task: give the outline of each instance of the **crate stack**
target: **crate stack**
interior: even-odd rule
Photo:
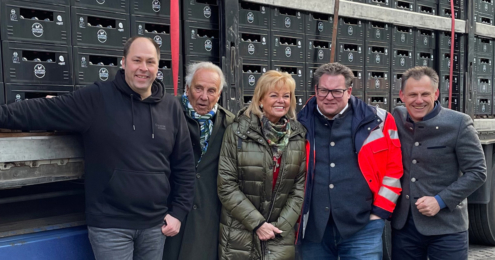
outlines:
[[[315,94],[315,87],[318,82],[315,82],[314,77],[314,73],[319,66],[330,62],[333,22],[333,16],[328,14],[314,13],[307,13],[305,20],[305,38],[306,50],[305,57],[306,67],[305,71],[306,79],[306,93],[307,99]]]
[[[270,58],[271,63],[270,68],[274,70],[285,72],[291,74],[296,84],[296,108],[298,111],[302,108],[306,101],[307,96],[305,82],[305,63],[306,59],[305,44],[305,14],[299,10],[279,7],[273,7],[271,11],[271,28],[270,43],[271,47]]]
[[[431,15],[438,15],[438,0],[416,0],[415,3],[415,11],[422,14]]]
[[[493,77],[494,75],[493,70],[494,40],[480,37],[475,37],[475,57],[473,62],[474,68],[474,73],[476,76],[474,90],[476,99],[474,113],[477,115],[491,115],[493,110]]]
[[[153,1],[150,3],[137,0],[130,0],[130,29],[131,36],[139,36],[151,38],[157,43],[160,48],[160,55],[159,68],[157,74],[157,79],[164,82],[165,87],[165,92],[172,94],[174,93],[172,72],[171,39],[170,8],[170,0]],[[182,64],[180,56],[179,75],[179,87],[182,77]],[[182,93],[183,89],[179,88],[178,90],[178,94]]]
[[[7,0],[1,2],[1,31],[3,68],[4,72],[3,79],[0,79],[5,84],[0,84],[0,88],[5,88],[5,98],[0,97],[8,103],[49,95],[56,95],[73,91],[72,60],[70,30],[70,12],[68,0],[44,1],[27,1],[21,0],[11,1]],[[0,90],[3,94],[3,89]]]
[[[239,6],[239,29],[238,33],[239,43],[239,70],[238,75],[240,75],[240,88],[242,92],[242,100],[245,106],[251,102],[255,87],[258,80],[262,74],[270,69],[270,18],[271,8],[268,6],[252,3],[242,1]]]
[[[182,13],[183,39],[184,65],[204,61],[209,61],[221,67],[220,52],[220,8],[221,0],[191,0],[189,1],[182,1]],[[184,87],[187,84],[183,83]]]
[[[406,70],[415,66],[415,57],[414,52],[415,48],[415,29],[411,27],[405,27],[396,25],[392,25],[392,38],[391,43],[392,47],[391,62],[391,111],[398,106],[404,106],[399,96],[402,85],[402,75]]]
[[[392,29],[390,25],[384,23],[369,21],[365,21],[365,92],[366,102],[371,105],[378,106],[389,111],[390,103],[390,88],[391,66],[391,35]]]
[[[129,0],[111,1],[75,0],[71,0],[71,16],[72,38],[74,61],[73,65],[75,82],[75,89],[77,89],[92,84],[96,81],[112,81],[117,72],[122,66],[123,46],[130,36],[129,4]]]
[[[365,79],[365,47],[364,43],[365,23],[364,21],[352,18],[344,17],[339,17],[337,33],[337,38],[335,54],[335,61],[348,66],[353,72],[356,78],[353,84],[352,94],[361,99],[365,100],[365,90],[366,86]]]
[[[454,48],[452,82],[452,90],[451,109],[459,111],[463,111],[463,98],[465,63],[465,41],[463,35],[455,33],[454,40]],[[448,107],[449,103],[450,73],[450,68],[451,64],[450,57],[450,50],[452,42],[451,36],[451,32],[440,31],[438,34],[438,68],[440,96],[440,102],[443,107]]]

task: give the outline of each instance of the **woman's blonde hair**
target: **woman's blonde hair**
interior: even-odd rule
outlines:
[[[260,117],[261,118],[263,114],[260,108],[261,101],[264,97],[270,90],[279,89],[283,87],[288,87],[290,91],[290,105],[287,117],[291,119],[296,120],[296,114],[295,109],[296,109],[295,86],[295,82],[291,75],[286,72],[279,72],[275,70],[269,70],[261,76],[257,82],[252,100],[252,101],[244,113],[245,115],[249,117],[251,113]]]

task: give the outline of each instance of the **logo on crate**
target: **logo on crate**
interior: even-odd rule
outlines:
[[[405,42],[406,40],[406,35],[405,34],[401,34],[400,40],[402,41],[400,42]]]
[[[155,35],[157,36],[154,36],[153,40],[160,46],[158,47],[161,47],[163,42],[162,43],[162,39],[159,35]]]
[[[318,22],[318,30],[319,32],[323,32],[324,28],[324,26],[323,22]]]
[[[107,69],[105,68],[101,68],[99,71],[99,78],[103,81],[104,81],[108,80],[109,76],[109,73]]]
[[[254,14],[252,12],[248,12],[247,15],[247,22],[249,23],[253,23],[254,21]]]
[[[17,21],[17,15],[15,9],[11,9],[10,18],[11,21]]]
[[[261,13],[264,14],[265,14],[265,8],[263,5],[261,8]]]
[[[376,38],[380,38],[381,37],[381,33],[379,29],[377,29],[375,34]]]
[[[124,30],[122,21],[121,23],[120,21],[118,25],[119,29],[118,30],[119,32],[123,32]]]
[[[310,73],[310,78],[313,78],[313,70],[311,68]]]
[[[401,66],[405,66],[405,59],[406,58],[402,57],[400,59],[400,64]]]
[[[39,23],[37,22],[32,25],[32,32],[35,37],[40,37],[42,36],[44,31],[43,30],[43,26]]]
[[[250,43],[249,45],[248,43],[248,53],[251,55],[253,55],[255,51],[255,47],[254,44]]]
[[[205,44],[205,50],[207,51],[211,51],[212,49],[212,44],[211,40],[207,39],[209,40],[206,40],[204,46]]]
[[[159,72],[158,70],[156,78],[161,81],[163,81],[163,74],[160,70]]]
[[[485,45],[483,45],[483,52],[486,52],[487,50],[487,46]]]
[[[57,20],[56,24],[59,25],[63,25],[63,20],[61,15],[59,15],[57,16]]]
[[[375,61],[376,63],[380,63],[381,59],[380,60],[380,55],[378,54],[376,54]]]
[[[323,50],[319,50],[318,53],[318,58],[319,60],[323,60],[324,56],[324,54]]]
[[[206,18],[210,18],[211,16],[211,8],[209,6],[205,6],[204,9],[204,17]]]
[[[36,64],[38,65],[35,65],[34,69],[34,73],[36,77],[41,79],[42,78],[45,76],[46,72],[46,71],[45,67],[41,64]]]
[[[423,62],[423,66],[427,66],[427,60],[424,60]]]
[[[60,55],[59,58],[59,63],[57,64],[61,65],[65,65],[65,61],[64,56]]]
[[[95,1],[99,4],[104,4],[105,2],[105,0],[97,0]]]
[[[144,32],[143,29],[142,25],[138,25],[138,33],[139,35],[143,35]]]
[[[99,42],[104,43],[107,41],[107,34],[105,30],[101,29],[97,32],[97,37]]]
[[[196,32],[193,28],[191,31],[191,39],[196,39]]]
[[[264,36],[262,39],[262,45],[266,45],[266,39]]]
[[[354,27],[350,26],[348,28],[348,35],[352,35],[353,33],[353,28]]]
[[[153,0],[152,3],[152,10],[155,12],[159,12],[161,9],[161,4],[159,0]]]
[[[425,37],[423,43],[425,44],[423,45],[428,45],[428,39],[429,38]]]
[[[15,101],[16,102],[20,102],[21,100],[21,95],[20,94],[16,94]]]
[[[483,72],[486,72],[487,68],[486,70],[486,65],[483,65],[483,70],[482,68]],[[450,66],[450,60],[449,62],[449,68]]]
[[[286,47],[285,52],[286,57],[290,57],[291,55],[291,48],[290,47]]]
[[[81,28],[85,28],[85,26],[86,26],[84,22],[84,18],[82,17],[80,17],[79,20],[79,27]]]
[[[20,63],[19,56],[18,58],[18,54],[17,52],[13,52],[13,58],[12,56],[13,63]]]
[[[377,78],[375,81],[375,88],[378,89],[380,88],[380,82]]]
[[[484,7],[485,11],[488,11],[488,4],[486,2]]]
[[[87,67],[87,64],[86,57],[81,57],[81,67]]]
[[[298,70],[298,77],[302,77],[302,71],[300,70]]]
[[[298,48],[302,48],[301,41],[298,41]]]
[[[291,19],[288,17],[286,17],[285,20],[285,26],[286,28],[290,28],[291,26]]]
[[[348,56],[348,60],[349,62],[353,62],[353,53],[349,53]]]
[[[254,75],[249,75],[248,80],[248,82],[250,86],[254,86],[255,84],[255,80],[256,80]]]

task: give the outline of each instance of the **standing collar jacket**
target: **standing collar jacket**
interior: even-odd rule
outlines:
[[[401,150],[395,121],[391,114],[382,109],[370,106],[351,95],[349,102],[349,109],[353,109],[353,114],[351,127],[353,143],[352,148],[358,157],[358,163],[364,178],[366,179],[373,194],[373,205],[371,213],[376,215],[384,219],[389,219],[395,207],[401,191],[400,180],[403,174]],[[306,151],[307,157],[307,172],[305,196],[302,213],[302,219],[298,234],[302,234],[302,238],[304,238],[304,233],[309,216],[311,196],[312,192],[315,170],[315,145],[314,112],[317,106],[316,97],[314,97],[309,100],[304,108],[299,112],[298,117],[299,122],[306,127],[307,131],[306,137],[307,141]],[[298,236],[297,243],[300,241]]]

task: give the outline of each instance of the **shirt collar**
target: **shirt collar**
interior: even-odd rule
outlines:
[[[340,115],[342,115],[347,109],[349,105],[348,102],[346,105],[338,115],[334,116],[334,118],[332,119],[329,118],[322,113],[319,109],[318,105],[316,106],[317,110],[320,114],[321,115],[326,119],[329,120],[333,120],[340,117]]]

